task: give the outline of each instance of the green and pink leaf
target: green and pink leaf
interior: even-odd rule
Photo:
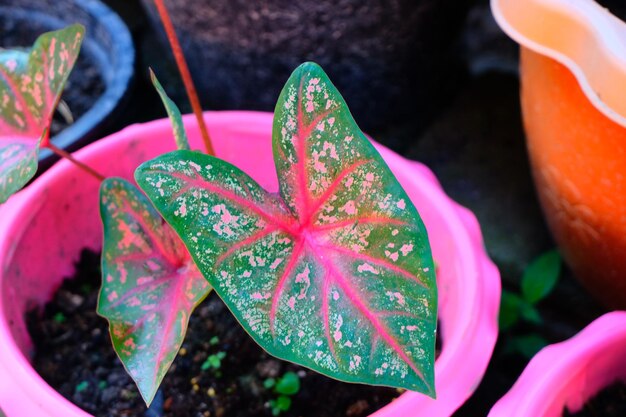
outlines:
[[[0,203],[6,201],[10,195],[24,186],[34,175],[36,171],[39,147],[46,144],[49,139],[49,127],[64,86],[78,55],[84,34],[84,28],[80,25],[73,25],[61,30],[44,34],[38,38],[29,53],[9,50],[0,52]]]
[[[170,226],[166,224],[147,199],[136,187],[123,179],[109,177],[101,186],[101,215],[104,227],[104,241],[102,257],[102,285],[98,305],[98,313],[108,320],[114,348],[129,373],[136,383],[146,403],[150,403],[182,344],[187,328],[189,317],[196,306],[207,296],[211,288],[196,267],[183,243]]]
[[[38,163],[38,156],[37,147],[30,141],[18,137],[13,139],[0,140],[0,203],[4,202],[13,194],[18,191],[33,177],[36,172]]]
[[[342,98],[320,67],[309,63],[299,67],[287,82],[276,107],[273,136],[274,157],[280,185],[280,196],[270,195],[238,168],[216,158],[190,151],[175,151],[141,165],[136,172],[137,181],[162,215],[181,237],[201,271],[243,326],[262,347],[275,356],[301,364],[324,374],[344,381],[401,387],[434,395],[434,358],[437,300],[434,266],[426,231],[414,206],[378,153],[358,128]]]

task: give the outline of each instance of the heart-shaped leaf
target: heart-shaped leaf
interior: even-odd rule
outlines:
[[[188,140],[180,111],[174,102],[169,97],[165,91],[152,70],[150,68],[150,74],[151,80],[162,101],[172,125],[174,137],[178,150],[190,149]]]
[[[561,266],[561,260],[559,252],[556,249],[543,254],[536,259],[528,266],[524,272],[521,283],[522,294],[525,300],[530,303],[535,304],[550,294],[556,285],[560,274]]]
[[[104,241],[102,257],[102,288],[100,292],[97,312],[108,320],[114,348],[129,373],[136,383],[146,403],[150,404],[161,382],[182,344],[187,328],[189,317],[196,306],[204,299],[211,289],[196,267],[183,243],[169,225],[163,220],[140,190],[125,180],[117,178],[108,178],[101,185],[101,215],[104,227]]]
[[[49,127],[64,86],[79,53],[84,34],[84,28],[80,25],[73,25],[61,30],[44,34],[38,38],[29,53],[8,50],[0,52],[0,203],[6,201],[10,195],[22,188],[35,174],[37,167],[39,146],[48,142]]]
[[[319,66],[308,62],[296,70],[281,93],[276,109],[273,133],[274,156],[280,185],[280,196],[272,196],[239,169],[224,161],[195,152],[178,151],[163,155],[140,166],[135,174],[139,185],[182,238],[201,271],[243,326],[262,347],[275,356],[298,363],[343,381],[395,386],[423,392],[434,397],[434,361],[437,295],[433,262],[426,231],[414,206],[378,153],[358,128],[339,93]]]

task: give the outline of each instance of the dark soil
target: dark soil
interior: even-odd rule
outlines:
[[[97,416],[183,416],[229,417],[272,416],[269,401],[277,396],[262,386],[265,379],[279,377],[288,371],[296,372],[301,378],[302,388],[294,397],[290,411],[280,415],[288,417],[364,417],[387,404],[399,395],[401,391],[391,388],[342,383],[293,364],[272,358],[247,335],[218,297],[212,294],[199,306],[191,317],[187,336],[180,353],[164,380],[151,409],[147,411],[134,384],[123,368],[111,346],[106,321],[95,313],[98,288],[100,284],[99,255],[85,251],[81,256],[74,279],[66,279],[51,301],[40,311],[30,311],[26,318],[35,346],[33,366],[48,383],[76,405]],[[201,370],[202,365],[208,356],[219,352],[227,353],[218,370]]]
[[[566,408],[563,413],[563,417],[621,417],[626,416],[626,384],[623,382],[616,382],[601,391],[592,398],[584,405],[583,409],[576,413],[570,413]]]
[[[626,2],[623,0],[596,0],[599,4],[608,9],[612,14],[616,16],[622,20],[626,21]]]
[[[68,106],[74,121],[86,113],[103,93],[105,89],[105,83],[97,67],[87,54],[83,52],[79,56],[67,82],[61,98]],[[35,20],[29,21],[9,18],[0,14],[0,48],[9,49],[17,48],[22,49],[30,48],[39,35],[51,29]],[[54,116],[53,122],[51,126],[51,135],[54,136],[70,125],[71,123],[57,111]]]

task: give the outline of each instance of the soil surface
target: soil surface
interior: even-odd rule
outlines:
[[[88,55],[83,52],[79,56],[67,82],[61,98],[67,105],[74,121],[81,117],[90,109],[105,90],[105,84],[99,71]],[[0,49],[26,49],[30,48],[39,35],[50,30],[49,28],[35,20],[29,21],[8,18],[0,14]],[[51,127],[51,136],[56,135],[71,124],[71,120],[67,120],[57,109]]]
[[[616,16],[622,20],[626,21],[626,3],[622,0],[596,0],[599,4],[608,9],[612,14]]]
[[[85,251],[81,256],[74,279],[66,279],[51,301],[40,311],[30,311],[26,318],[35,346],[33,366],[48,383],[76,405],[97,416],[177,416],[229,417],[272,416],[269,403],[278,396],[263,386],[266,378],[278,378],[289,371],[299,374],[302,388],[293,398],[290,410],[279,415],[287,417],[365,417],[400,395],[401,390],[344,383],[328,378],[302,367],[271,357],[249,337],[217,296],[212,294],[199,306],[191,317],[188,332],[180,353],[166,376],[150,410],[146,409],[133,382],[126,373],[111,346],[106,320],[96,314],[96,303],[100,282],[99,255]],[[209,356],[225,353],[218,369],[202,367]]]
[[[570,413],[566,408],[563,413],[563,417],[621,417],[626,416],[626,384],[623,382],[616,382],[598,393],[585,404],[581,411],[574,413]]]

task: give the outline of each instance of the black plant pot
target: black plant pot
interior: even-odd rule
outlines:
[[[82,23],[86,28],[86,35],[79,58],[66,86],[62,99],[67,102],[71,112],[77,116],[74,121],[66,126],[60,126],[59,118],[55,116],[52,141],[58,146],[70,151],[75,150],[94,140],[107,134],[113,129],[120,128],[116,124],[123,114],[123,110],[134,75],[135,50],[128,29],[118,16],[98,0],[0,0],[0,45],[4,48],[29,47],[41,33],[62,28],[73,23]],[[57,157],[45,148],[40,154],[40,172],[51,165]]]
[[[166,0],[166,4],[178,33],[205,108],[272,110],[282,87],[291,72],[303,61],[315,61],[323,67],[344,96],[360,126],[370,132],[389,127],[395,122],[409,121],[423,127],[454,92],[463,74],[454,46],[468,10],[470,0],[298,0],[266,0],[260,1],[238,0]],[[152,0],[141,0],[162,40],[165,36]],[[177,97],[178,91],[171,86],[165,86]]]

